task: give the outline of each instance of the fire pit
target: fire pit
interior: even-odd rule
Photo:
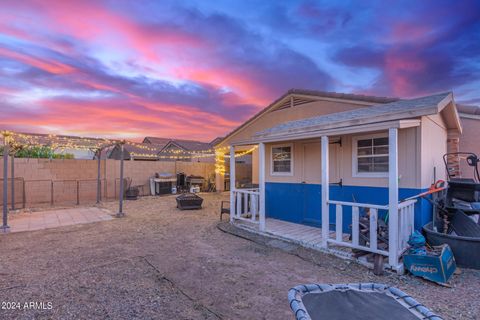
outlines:
[[[183,194],[177,197],[176,196],[177,208],[181,210],[186,210],[201,209],[202,204],[204,199],[194,194]]]

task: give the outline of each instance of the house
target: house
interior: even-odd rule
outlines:
[[[480,141],[478,137],[480,137],[480,107],[476,106],[466,105],[457,105],[459,115],[461,119],[463,130],[462,135],[457,139],[451,142],[458,146],[458,151],[465,152],[471,152],[475,154],[480,157]],[[459,171],[462,176],[472,178],[472,168],[467,165],[466,161],[460,161]]]
[[[131,160],[154,161],[159,161],[159,155],[160,150],[165,146],[153,144],[147,143],[130,143],[128,142],[124,144],[124,160]],[[121,160],[121,148],[119,145],[115,145],[108,153],[108,158],[110,159]]]
[[[144,144],[153,144],[160,147],[158,154],[160,160],[169,161],[178,160],[200,162],[214,162],[215,158],[213,154],[213,146],[211,143],[192,140],[162,138],[154,137],[145,137],[143,141]]]
[[[397,270],[401,269],[400,256],[407,246],[408,237],[415,228],[420,228],[431,219],[432,207],[426,200],[401,200],[425,191],[437,180],[446,178],[442,156],[449,151],[455,151],[462,132],[462,125],[452,93],[448,92],[412,99],[404,99],[292,89],[229,134],[215,146],[217,154],[217,167],[225,166],[225,170],[217,170],[217,188],[223,187],[225,176],[222,172],[230,172],[231,223],[253,223],[259,231],[284,236],[277,226],[308,226],[309,238],[301,241],[326,250],[341,247],[355,248],[386,256],[390,267]],[[236,182],[235,156],[248,150],[252,152],[252,181],[258,188],[241,189]],[[388,221],[388,246],[381,246],[381,242],[373,232],[367,245],[359,236],[359,220],[366,212],[371,226],[375,229],[379,218]],[[293,232],[291,237],[298,238],[303,232]],[[346,240],[345,234],[352,232],[352,240]]]
[[[208,143],[212,146],[214,146],[219,143],[225,138],[223,137],[217,137],[215,138],[211,141]]]

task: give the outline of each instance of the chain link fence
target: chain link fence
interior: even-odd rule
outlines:
[[[12,199],[12,179],[8,179],[8,206],[13,209],[19,209],[31,207],[55,206],[83,205],[96,203],[97,197],[97,179],[73,180],[25,180],[22,178],[15,178],[13,182],[13,202]],[[100,200],[105,201],[118,199],[120,184],[120,179],[102,179],[100,182]],[[146,196],[150,195],[150,190],[148,185],[135,186],[139,188],[139,196]],[[3,194],[3,179],[0,179],[0,194]],[[3,200],[0,196],[0,204],[3,204]]]

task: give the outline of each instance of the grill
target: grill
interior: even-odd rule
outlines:
[[[151,178],[151,191],[152,195],[172,194],[172,187],[176,185],[176,183],[177,179],[175,175],[168,173],[156,173],[154,178]]]
[[[191,176],[186,177],[186,180],[187,184],[192,185],[203,185],[205,181],[205,179],[203,177],[199,176],[195,176],[191,175]]]
[[[181,195],[176,197],[177,207],[178,209],[182,210],[186,210],[201,209],[201,207],[204,199],[194,194],[183,194]]]

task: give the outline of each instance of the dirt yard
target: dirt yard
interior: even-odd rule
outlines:
[[[229,225],[218,225],[219,201],[229,196],[205,194],[204,210],[196,211],[178,211],[173,196],[157,198],[149,197],[125,203],[126,217],[97,223],[70,226],[47,230],[0,235],[0,319],[276,319],[293,319],[287,300],[288,289],[298,284],[319,282],[334,283],[361,282],[378,282],[396,286],[447,319],[477,319],[480,311],[480,271],[464,270],[452,280],[452,288],[443,287],[409,276],[387,275],[379,278],[363,267],[331,256],[306,250],[277,241],[239,232],[240,237],[231,234]],[[104,203],[105,208],[116,211],[117,203]]]

